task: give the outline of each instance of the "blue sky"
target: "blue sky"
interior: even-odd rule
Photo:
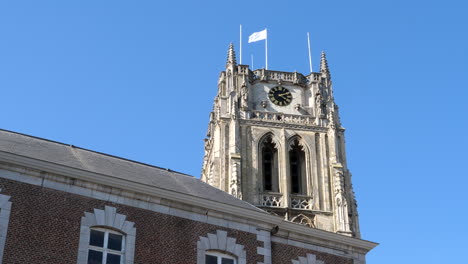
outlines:
[[[243,63],[248,65],[253,54],[255,69],[264,67],[264,46],[262,42],[247,45],[248,34],[268,27],[269,70],[308,72],[306,32],[310,32],[314,66],[317,70],[321,49],[326,51],[333,80],[336,101],[340,107],[342,123],[346,128],[347,157],[359,206],[363,239],[382,243],[368,255],[368,263],[459,263],[466,249],[468,199],[466,193],[468,174],[465,167],[468,145],[467,137],[468,53],[467,16],[468,4],[463,1],[228,1],[102,1],[2,0],[0,4],[0,128],[46,138],[199,176],[202,162],[204,136],[219,73],[224,68],[229,41],[239,47],[239,24],[243,24],[244,38]]]

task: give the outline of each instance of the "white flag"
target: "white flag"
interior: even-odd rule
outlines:
[[[265,40],[267,37],[267,29],[264,29],[264,30],[257,32],[254,33],[249,36],[248,44],[249,43],[256,42],[261,40]]]

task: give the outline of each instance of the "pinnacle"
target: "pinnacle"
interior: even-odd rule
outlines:
[[[230,43],[228,51],[227,62],[227,64],[231,64],[235,65],[236,63],[236,59],[234,47],[233,43]]]
[[[320,68],[320,72],[329,73],[328,63],[327,62],[326,55],[324,51],[322,51],[321,56]]]

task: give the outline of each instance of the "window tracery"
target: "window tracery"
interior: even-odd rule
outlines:
[[[261,145],[262,174],[263,182],[263,191],[279,192],[278,183],[278,152],[276,147],[276,143],[274,143],[271,135],[268,135],[263,141]]]
[[[304,147],[300,143],[299,139],[295,138],[291,143],[289,147],[289,163],[290,173],[291,193],[301,194],[305,193],[306,188],[305,183],[306,172],[305,167],[305,156]]]

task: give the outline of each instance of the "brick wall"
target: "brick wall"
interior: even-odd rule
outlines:
[[[316,255],[317,260],[321,260],[325,262],[325,264],[353,264],[353,260],[351,259],[320,252],[310,250],[280,243],[272,242],[272,254],[273,264],[280,264],[291,263],[291,260],[298,260],[299,257],[306,257],[307,253],[311,254]]]
[[[93,208],[104,209],[105,205],[116,207],[117,213],[127,215],[127,220],[135,223],[136,233],[135,264],[185,264],[196,263],[196,252],[199,236],[205,236],[209,233],[216,233],[216,230],[224,230],[228,232],[228,236],[236,238],[238,244],[244,245],[247,253],[247,263],[255,263],[263,261],[263,257],[257,254],[257,246],[262,246],[262,242],[257,242],[255,234],[225,228],[146,210],[94,199],[82,196],[0,178],[1,193],[11,196],[12,207],[4,255],[4,263],[65,264],[76,263],[77,257],[81,217],[87,212],[93,212]],[[290,259],[284,262],[275,261],[275,263],[290,263]]]
[[[238,244],[244,245],[247,255],[247,264],[254,264],[263,261],[263,257],[257,254],[257,247],[263,247],[263,242],[257,241],[256,234],[221,227],[124,205],[112,203],[42,187],[0,178],[0,185],[1,193],[11,196],[12,205],[5,249],[3,263],[65,264],[76,263],[77,257],[81,218],[85,212],[93,212],[93,208],[104,209],[105,205],[117,208],[117,213],[127,215],[127,220],[135,223],[136,231],[135,264],[187,264],[196,263],[197,243],[200,235],[206,237],[209,232],[215,234],[217,229],[227,231],[229,237],[236,238]],[[309,253],[316,255],[318,260],[322,260],[327,264],[353,264],[351,259],[275,242],[271,242],[273,264],[284,264],[305,256]]]

